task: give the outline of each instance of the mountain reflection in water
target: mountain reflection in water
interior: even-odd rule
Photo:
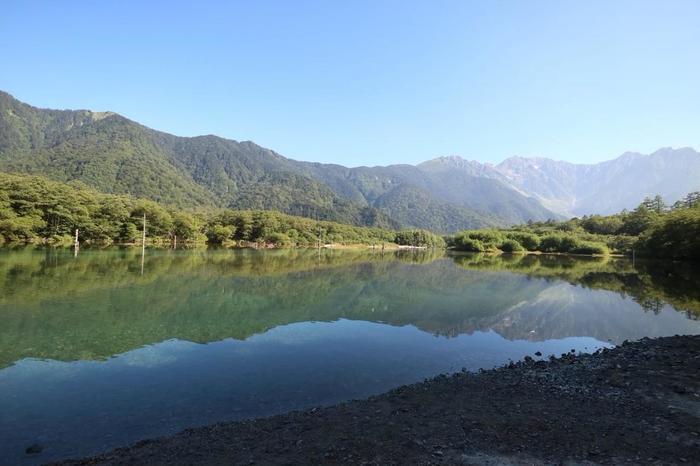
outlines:
[[[628,339],[700,332],[698,277],[691,267],[668,263],[632,263],[625,259],[542,256],[445,255],[442,251],[387,252],[206,250],[147,250],[142,276],[139,250],[82,250],[76,259],[69,250],[25,249],[0,251],[0,417],[1,456],[11,463],[27,464],[93,453],[148,437],[172,433],[193,425],[271,414],[375,394],[443,372],[491,367],[541,351],[544,356],[574,350],[589,351]],[[28,457],[23,450],[35,442],[47,447],[40,455]]]

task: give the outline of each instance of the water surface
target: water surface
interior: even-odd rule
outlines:
[[[77,258],[64,249],[0,250],[0,458],[7,464],[32,464],[55,459],[87,455],[147,438],[214,422],[266,415],[367,396],[445,372],[493,367],[541,351],[544,356],[571,351],[590,351],[640,337],[700,333],[698,277],[692,267],[666,263],[637,263],[616,259],[579,259],[543,256],[445,256],[440,252],[402,253],[219,250],[147,251],[142,270],[139,250],[82,250]],[[25,455],[26,447],[36,443],[45,448],[40,455]]]

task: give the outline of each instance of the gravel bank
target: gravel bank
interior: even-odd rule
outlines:
[[[700,335],[637,341],[591,355],[566,355],[551,361],[528,360],[479,374],[461,373],[399,388],[380,396],[330,407],[242,422],[220,424],[185,431],[171,437],[146,441],[96,457],[60,463],[80,465],[166,464],[170,465],[211,464],[359,464],[370,465],[401,464],[463,464],[484,465],[507,464],[700,464]]]

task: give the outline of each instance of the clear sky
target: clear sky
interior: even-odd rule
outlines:
[[[37,107],[112,110],[151,127],[179,135],[215,134],[238,140],[251,140],[296,159],[356,165],[415,163],[442,155],[459,155],[475,160],[497,162],[512,155],[543,156],[578,162],[592,162],[612,158],[627,150],[650,152],[662,146],[700,146],[700,0],[609,1],[456,1],[361,0],[208,2],[202,1],[59,1],[4,0],[0,9],[0,88]]]

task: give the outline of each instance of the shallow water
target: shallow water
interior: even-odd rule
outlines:
[[[578,259],[561,257],[445,255],[428,252],[393,253],[223,250],[147,251],[142,272],[140,250],[82,250],[76,258],[67,249],[0,250],[0,456],[3,464],[34,464],[50,460],[92,454],[145,438],[169,434],[196,425],[272,414],[372,395],[445,372],[489,368],[539,352],[545,356],[571,351],[591,351],[630,339],[700,332],[698,277],[692,267],[665,263],[632,263],[617,259]],[[43,446],[41,454],[27,455],[24,450],[33,443]]]

